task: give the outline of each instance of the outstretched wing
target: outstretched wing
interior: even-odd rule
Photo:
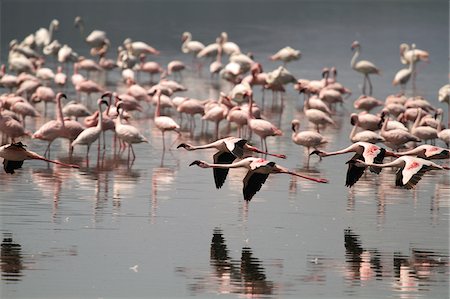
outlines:
[[[236,157],[239,158],[243,158],[244,152],[244,147],[247,142],[247,140],[233,137],[229,137],[231,138],[224,140],[225,145],[230,152]]]
[[[356,153],[350,160],[345,163],[348,164],[348,168],[346,177],[346,181],[345,186],[350,187],[351,187],[360,179],[364,172],[366,168],[367,167],[359,167],[354,164],[356,163],[351,163],[350,161],[358,159],[359,160],[365,161],[363,155]]]
[[[6,173],[14,174],[16,169],[20,169],[22,166],[24,161],[16,161],[4,160],[3,163],[4,169]]]
[[[244,198],[246,201],[250,201],[255,194],[259,191],[267,179],[269,175],[269,173],[259,173],[250,170],[245,177],[243,181],[244,184],[243,189],[243,194]]]
[[[232,153],[219,151],[213,157],[215,165],[216,164],[231,164],[236,158]],[[222,187],[226,179],[229,169],[213,168],[213,172],[215,184],[216,188],[219,189]]]
[[[421,180],[424,174],[430,170],[431,170],[431,167],[427,165],[422,165],[422,167],[416,172],[412,174],[412,175],[408,173],[404,173],[404,171],[405,167],[399,169],[396,174],[396,186],[398,186],[403,187],[407,189],[411,189],[415,187],[417,183]]]

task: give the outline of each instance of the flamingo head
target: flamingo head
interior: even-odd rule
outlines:
[[[324,67],[322,71],[322,78],[328,77],[329,73],[330,73],[330,69],[326,67]]]
[[[196,160],[192,162],[189,166],[197,165],[198,166],[202,168],[208,168],[208,166],[204,161]]]
[[[310,156],[314,154],[320,156],[318,157],[322,157],[326,156],[326,153],[322,151],[318,150],[314,150],[314,151],[310,153]]]
[[[352,126],[355,126],[358,122],[358,115],[356,113],[352,113],[350,117],[350,122]]]
[[[351,49],[354,50],[357,48],[360,48],[360,45],[358,41],[354,41],[351,46]]]

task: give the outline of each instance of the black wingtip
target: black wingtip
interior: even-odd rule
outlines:
[[[182,148],[180,147],[185,148],[186,148],[186,144],[184,143],[182,143],[178,145],[177,148]]]
[[[189,166],[198,165],[200,165],[201,162],[198,160],[197,160],[193,161],[193,162],[189,164]]]

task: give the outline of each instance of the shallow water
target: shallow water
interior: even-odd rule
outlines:
[[[210,297],[219,294],[229,297],[297,298],[301,297],[410,298],[448,298],[450,185],[448,172],[428,172],[413,191],[394,187],[395,173],[387,168],[378,176],[368,173],[351,189],[344,187],[347,156],[332,157],[319,161],[315,155],[307,168],[305,151],[291,142],[290,121],[296,117],[307,127],[299,97],[289,85],[283,107],[272,108],[271,94],[267,93],[265,115],[283,130],[285,136],[267,139],[271,152],[287,154],[287,160],[274,159],[277,163],[311,176],[329,178],[330,184],[320,184],[282,175],[272,175],[248,205],[241,197],[243,170],[232,171],[221,190],[215,189],[211,171],[187,166],[195,159],[211,161],[214,151],[187,152],[174,146],[181,141],[199,144],[213,141],[212,133],[201,135],[199,121],[193,137],[186,130],[170,151],[163,152],[160,132],[153,126],[153,108],[134,116],[133,122],[151,142],[134,146],[137,156],[133,164],[128,163],[126,153],[114,154],[112,133],[107,132],[107,150],[98,152],[96,146],[92,147],[87,165],[84,148],[76,148],[72,161],[80,165],[81,169],[70,169],[28,160],[15,175],[0,174],[1,260],[1,298],[75,298]],[[268,72],[279,65],[266,58],[280,48],[289,45],[302,51],[302,59],[287,66],[299,78],[319,78],[323,67],[336,65],[340,81],[354,92],[334,118],[339,126],[323,131],[329,142],[324,149],[333,150],[347,146],[351,127],[347,117],[353,110],[352,101],[358,97],[362,78],[350,68],[351,42],[357,38],[362,45],[362,58],[371,60],[382,69],[382,76],[373,78],[374,96],[382,100],[399,89],[391,86],[392,77],[401,66],[397,49],[401,42],[415,43],[430,52],[430,63],[421,65],[418,77],[418,92],[438,107],[447,108],[437,102],[437,90],[448,81],[448,3],[444,1],[360,3],[351,1],[321,2],[203,2],[126,2],[24,1],[2,1],[1,6],[1,58],[6,61],[7,43],[14,38],[20,39],[57,17],[62,25],[56,36],[84,55],[89,55],[72,23],[75,15],[83,15],[88,28],[104,28],[115,47],[128,36],[148,42],[163,52],[156,60],[163,64],[175,58],[191,63],[191,57],[180,52],[180,36],[183,31],[190,30],[195,38],[209,44],[223,30],[246,51],[252,51]],[[220,90],[230,90],[230,84],[210,79],[205,67],[202,76],[187,70],[182,82],[190,90],[179,94],[204,99],[217,96]],[[57,140],[52,146],[51,157],[68,162],[68,142]],[[28,149],[44,153],[46,143],[25,139]],[[124,87],[115,85],[120,73],[109,74],[108,87],[112,90]],[[33,131],[49,119],[27,120],[27,128]],[[236,134],[222,125],[221,135]],[[261,104],[261,92],[255,88],[255,100]],[[75,97],[74,89],[68,88],[69,99]],[[168,134],[172,142],[177,136]]]

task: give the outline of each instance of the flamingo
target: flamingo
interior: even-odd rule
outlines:
[[[63,72],[62,66],[58,66],[57,68],[57,72],[54,77],[54,83],[61,88],[65,86],[67,81],[67,75],[64,73]]]
[[[389,115],[384,121],[384,122],[381,129],[380,134],[385,140],[386,145],[387,145],[392,148],[392,149],[397,150],[401,147],[408,142],[412,141],[415,142],[419,142],[422,140],[410,133],[401,129],[397,129],[387,130],[387,128],[389,121]]]
[[[64,120],[62,111],[61,102],[62,98],[68,99],[66,95],[60,92],[56,96],[57,107],[56,111],[57,115],[57,119],[49,121],[40,127],[32,136],[32,138],[48,141],[48,145],[44,154],[45,157],[50,148],[51,143],[57,138],[64,138],[69,139],[70,143],[77,138],[80,133],[85,129],[81,124],[76,121],[70,120]],[[72,151],[72,147],[69,143],[69,153],[73,152]]]
[[[34,102],[38,102],[43,101],[44,103],[44,117],[48,116],[47,115],[47,104],[50,102],[54,102],[56,96],[54,90],[49,87],[43,86],[39,86],[33,94],[32,93],[31,100]]]
[[[376,163],[370,165],[369,170],[374,173],[379,174],[382,169],[376,166],[383,162],[385,156],[395,156],[395,154],[380,147],[374,144],[366,142],[356,142],[344,149],[332,152],[326,152],[318,150],[313,151],[310,155],[315,154],[322,158],[325,157],[344,154],[351,152],[353,152],[356,154],[345,164],[348,164],[348,168],[346,177],[346,181],[345,185],[348,187],[352,187],[360,178],[363,174],[365,172],[366,166],[359,166],[353,162],[359,159],[368,163]]]
[[[416,119],[410,132],[418,138],[425,142],[428,140],[431,140],[431,143],[434,143],[435,139],[439,138],[438,137],[438,130],[432,127],[428,126],[420,126],[420,121],[422,117],[422,110],[421,108],[417,108],[418,110],[418,114]]]
[[[448,111],[447,116],[448,114],[448,124],[450,127],[450,84],[446,84],[440,88],[438,92],[438,98],[439,102],[443,103],[447,103]]]
[[[368,112],[375,108],[379,106],[383,106],[384,104],[385,103],[381,101],[373,97],[372,97],[365,95],[361,95],[353,104],[354,108],[359,110],[363,110],[367,112]]]
[[[311,147],[317,150],[317,146],[318,147],[328,142],[321,134],[316,132],[310,131],[299,131],[300,127],[300,120],[294,119],[291,123],[292,130],[293,132],[291,138],[294,143],[298,145],[301,145],[307,148],[308,160],[309,163],[310,151]]]
[[[91,113],[87,108],[86,106],[82,104],[75,101],[69,101],[63,108],[63,115],[69,117],[75,117],[75,121],[76,120],[80,117],[86,117],[91,115]]]
[[[192,34],[189,32],[184,32],[182,35],[182,44],[181,49],[183,53],[192,53],[193,55],[193,60],[195,63],[195,59],[200,51],[201,51],[205,48],[204,44],[198,41],[193,41],[192,38]]]
[[[34,36],[34,41],[37,47],[42,48],[47,45],[52,41],[54,32],[56,30],[59,28],[59,22],[57,19],[53,19],[50,23],[49,27],[48,29],[44,28],[39,28],[36,32]]]
[[[30,133],[26,131],[23,125],[18,121],[12,117],[10,116],[5,115],[2,113],[0,113],[0,132],[1,132],[10,138],[14,144],[16,138],[21,137],[26,135],[30,135]],[[4,102],[0,101],[0,108],[2,108],[3,103]]]
[[[130,53],[134,56],[138,57],[142,54],[149,54],[158,55],[161,53],[153,47],[144,42],[140,41],[133,41],[129,38],[128,38],[124,40],[123,44],[129,53]]]
[[[354,113],[351,116],[351,123],[353,126],[353,128],[349,136],[350,140],[355,143],[360,141],[372,143],[384,142],[385,141],[383,137],[382,137],[377,133],[373,131],[367,129],[363,131],[356,133],[358,127],[362,127],[360,124],[358,115]],[[378,122],[381,123],[381,121]]]
[[[449,149],[447,149],[437,146],[425,144],[416,147],[410,150],[402,152],[400,152],[394,153],[398,156],[403,156],[408,155],[413,156],[417,156],[417,157],[429,160],[434,159],[449,159],[450,157],[450,153]]]
[[[310,98],[307,97],[303,108],[304,113],[309,122],[313,123],[316,127],[317,132],[321,133],[320,132],[319,126],[321,125],[325,125],[330,124],[335,126],[336,125],[333,119],[325,112],[321,110],[312,108],[310,106]]]
[[[426,172],[433,170],[450,170],[450,167],[442,166],[436,164],[428,160],[416,157],[410,156],[402,156],[389,163],[383,164],[374,164],[370,162],[362,161],[358,159],[353,162],[356,167],[379,167],[377,168],[394,167],[399,168],[396,174],[396,180],[395,185],[406,189],[410,189],[414,188],[421,179]]]
[[[4,159],[3,163],[5,172],[7,173],[14,174],[16,169],[20,169],[22,167],[24,160],[40,160],[60,165],[67,167],[76,168],[80,166],[72,164],[68,164],[53,160],[48,159],[32,151],[27,150],[25,145],[20,142],[16,143],[13,143],[1,146],[0,149],[0,156]]]
[[[162,93],[160,89],[156,90],[157,104],[154,115],[154,120],[156,127],[160,130],[162,134],[163,144],[163,150],[165,150],[165,132],[168,131],[174,131],[178,133],[178,137],[180,137],[181,136],[180,127],[171,117],[165,116],[161,116],[160,113],[161,95]]]
[[[364,76],[362,91],[363,94],[366,94],[366,81],[368,82],[369,86],[369,95],[373,94],[372,93],[372,83],[371,83],[369,75],[372,74],[380,74],[380,71],[372,62],[365,60],[356,61],[360,53],[360,45],[358,41],[354,41],[352,44],[351,48],[355,51],[353,56],[351,60],[351,66],[354,70],[363,74]]]
[[[173,60],[169,62],[167,66],[167,74],[169,75],[173,74],[174,79],[176,77],[178,77],[181,81],[182,77],[182,71],[186,69],[186,66],[182,61],[178,60]]]
[[[314,178],[293,172],[286,168],[264,159],[255,157],[247,157],[237,162],[229,164],[211,164],[204,161],[196,160],[191,163],[189,166],[196,165],[202,168],[218,168],[222,169],[239,168],[247,168],[248,172],[243,180],[244,185],[243,188],[243,192],[244,200],[250,201],[253,197],[261,188],[271,173],[283,173],[296,176],[319,183],[327,183],[329,180],[322,178]]]
[[[266,152],[255,147],[249,144],[247,140],[237,137],[226,137],[205,145],[196,146],[186,143],[182,143],[176,148],[184,148],[189,151],[214,148],[218,150],[213,157],[214,163],[221,164],[228,164],[232,163],[235,159],[239,158],[240,159],[244,158],[245,151],[249,151],[263,154],[285,159],[287,156],[280,154],[274,154]],[[226,179],[228,173],[228,169],[214,168],[213,170],[215,185],[217,189],[221,188]]]
[[[104,46],[105,44],[109,45],[110,43],[109,39],[107,38],[106,33],[105,31],[97,30],[93,30],[89,35],[85,37],[84,34],[84,22],[80,16],[76,16],[74,22],[74,26],[80,30],[80,33],[85,42],[94,48],[100,48]]]
[[[246,96],[247,96],[249,101],[249,105],[247,123],[250,130],[260,137],[261,141],[261,147],[266,151],[268,151],[267,143],[266,138],[269,136],[281,136],[283,135],[282,131],[267,120],[259,119],[255,119],[253,115],[253,109],[251,108],[253,105],[253,93],[251,90],[246,92]]]
[[[86,158],[88,162],[89,160],[89,152],[91,144],[95,142],[99,137],[102,131],[103,115],[103,113],[101,109],[101,105],[104,104],[108,105],[107,101],[100,98],[97,102],[99,115],[99,119],[97,125],[94,127],[89,127],[83,130],[71,144],[72,148],[76,145],[87,145]]]
[[[141,134],[137,128],[131,125],[122,123],[123,113],[122,105],[119,97],[119,101],[116,106],[118,116],[115,120],[115,131],[119,139],[128,144],[128,160],[130,160],[130,150],[133,155],[133,161],[136,156],[133,149],[132,145],[144,142],[148,144],[148,140]]]
[[[399,85],[401,86],[401,90],[404,91],[405,91],[406,85],[409,80],[410,80],[411,76],[414,72],[414,63],[412,59],[409,63],[409,67],[400,70],[396,73],[392,83],[394,86]]]
[[[228,36],[227,32],[221,32],[220,36],[221,42],[223,49],[224,53],[228,55],[238,54],[241,53],[240,47],[237,44],[233,42],[228,41]]]
[[[25,129],[26,125],[26,124],[25,120],[27,116],[33,117],[37,117],[41,115],[39,113],[28,101],[25,100],[21,101],[16,101],[11,107],[11,111],[12,111],[21,116],[22,116],[22,124]]]
[[[426,51],[419,49],[417,49],[415,44],[412,44],[411,47],[407,44],[406,43],[402,43],[401,45],[400,43],[400,60],[402,64],[408,64],[413,65],[412,68],[413,69],[411,73],[412,75],[412,79],[413,89],[415,89],[415,85],[417,72],[415,66],[417,62],[422,61],[429,62],[429,53]]]
[[[301,57],[301,51],[297,50],[294,49],[288,46],[281,49],[273,55],[270,56],[270,59],[273,61],[279,60],[283,62],[283,66],[286,66],[287,63],[292,61],[299,60]]]

